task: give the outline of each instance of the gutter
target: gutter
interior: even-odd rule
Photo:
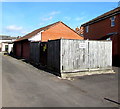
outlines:
[[[120,11],[117,11],[117,12],[110,14],[101,18],[99,18],[96,20],[83,24],[80,26],[87,26],[97,22],[105,19],[116,15],[119,14],[120,14]]]
[[[108,33],[107,36],[115,35],[119,34],[116,32],[111,32],[113,33]]]

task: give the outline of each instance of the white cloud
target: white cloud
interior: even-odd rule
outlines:
[[[64,19],[69,20],[72,18],[70,17],[64,17]]]
[[[43,26],[44,24],[42,21],[39,25],[39,26]]]
[[[6,27],[7,30],[12,31],[21,31],[23,28],[20,26],[12,25],[10,25]]]
[[[49,13],[45,16],[43,17],[41,17],[42,22],[43,21],[47,21],[52,20],[54,16],[60,13],[59,11],[53,11]],[[41,25],[43,25],[42,23]]]
[[[42,18],[42,21],[46,21],[54,19],[53,18],[53,16],[49,16],[51,17],[46,17]]]
[[[29,32],[23,31],[20,32],[23,34],[27,34]]]
[[[58,11],[54,11],[48,14],[51,15],[53,15],[51,16],[61,13]]]
[[[84,19],[84,17],[78,17],[74,19],[77,21],[79,21]]]
[[[16,32],[24,34],[28,33],[23,29],[23,27],[22,26],[10,25],[8,27],[7,25],[5,29],[9,32]]]

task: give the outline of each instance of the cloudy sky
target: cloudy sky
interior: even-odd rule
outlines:
[[[0,34],[15,36],[23,36],[28,33],[34,30],[47,25],[58,21],[62,21],[73,29],[77,28],[75,27],[80,27],[80,25],[102,14],[117,7],[118,3],[116,2],[55,2],[57,3],[53,2],[3,2],[2,5],[2,14],[0,17],[2,17],[2,31],[0,31]]]

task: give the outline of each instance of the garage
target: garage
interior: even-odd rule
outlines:
[[[27,59],[25,60],[29,60],[30,52],[30,42],[27,40],[23,41],[22,42],[22,58]]]

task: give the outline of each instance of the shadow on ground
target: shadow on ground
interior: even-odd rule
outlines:
[[[60,72],[55,71],[51,69],[48,69],[47,66],[48,65],[36,64],[33,62],[29,62],[31,61],[18,57],[17,57],[13,55],[5,54],[3,55],[7,55],[22,61],[26,63],[31,65],[40,70],[42,70],[51,74],[53,74],[57,76],[61,77],[61,76]]]

